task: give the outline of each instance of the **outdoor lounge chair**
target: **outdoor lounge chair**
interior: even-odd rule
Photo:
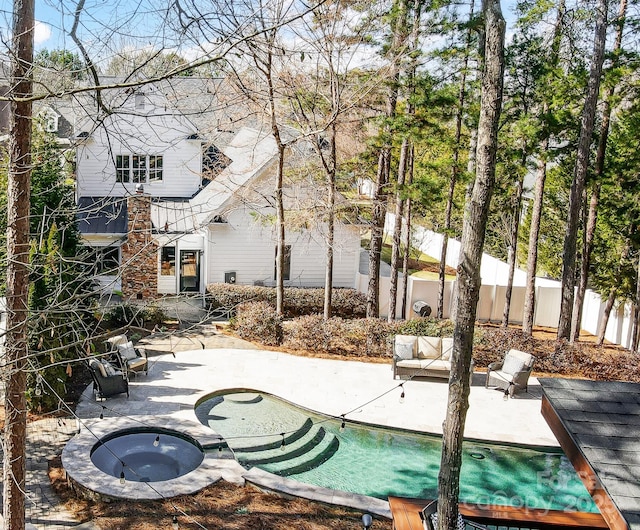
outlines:
[[[106,361],[95,357],[88,362],[93,381],[93,389],[97,399],[103,399],[117,394],[126,393],[129,398],[128,381],[125,374]]]
[[[423,530],[438,530],[437,515],[437,500],[434,500],[421,510],[420,515],[423,525]],[[462,518],[462,516],[458,513],[457,530],[465,530],[468,525],[480,529],[486,530],[486,528],[471,522]]]
[[[522,390],[527,391],[528,387],[528,380],[532,370],[533,363],[535,358],[531,354],[517,350],[511,349],[506,354],[503,361],[489,364],[485,383],[485,387],[491,386],[505,390],[511,396]]]
[[[132,342],[128,340],[127,336],[122,334],[110,338],[105,342],[107,351],[110,351],[112,356],[122,371],[126,373],[128,378],[131,374],[135,375],[140,372],[148,373],[148,361],[145,349],[139,349],[134,347]]]

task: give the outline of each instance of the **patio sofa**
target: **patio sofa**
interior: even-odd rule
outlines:
[[[394,379],[398,378],[403,379],[426,377],[431,378],[442,378],[448,380],[451,368],[451,354],[453,350],[453,337],[439,337],[404,335],[396,335],[394,340],[393,363],[392,367]],[[473,373],[473,362],[470,371]]]

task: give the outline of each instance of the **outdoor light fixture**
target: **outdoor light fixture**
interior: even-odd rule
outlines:
[[[362,521],[364,530],[369,530],[372,525],[373,522],[372,517],[370,514],[367,513],[362,516]]]
[[[405,399],[405,392],[403,384],[400,384],[400,386],[402,389],[402,391],[399,399],[399,403],[404,403]]]
[[[99,417],[101,420],[104,419],[104,412],[105,408],[106,407],[102,406],[102,409],[100,414]]]
[[[342,417],[342,421],[340,427],[340,432],[343,432],[345,428],[346,424],[345,417],[344,413],[341,417]]]
[[[124,485],[126,481],[125,478],[124,469],[124,467],[122,471],[121,471],[119,480],[121,485]]]
[[[160,437],[161,436],[157,435],[153,443],[154,448],[155,447],[158,447],[160,442]]]
[[[285,449],[286,444],[285,439],[285,433],[281,433],[282,439],[281,445],[280,447],[281,451],[284,451]]]
[[[179,525],[177,516],[178,515],[174,514],[172,520],[172,530],[177,530],[179,529]]]

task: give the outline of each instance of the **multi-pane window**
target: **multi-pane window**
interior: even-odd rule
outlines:
[[[132,155],[132,183],[145,183],[147,175],[147,157],[144,155]]]
[[[149,175],[149,181],[157,181],[162,180],[163,174],[163,160],[162,156],[156,155],[151,155],[148,157]]]
[[[116,182],[130,182],[130,155],[116,155]]]
[[[137,154],[131,155],[128,154],[124,155],[116,155],[116,181],[123,183],[143,183],[162,180],[163,176],[163,157],[160,155],[143,155]]]
[[[175,276],[175,246],[168,246],[166,247],[162,247],[161,252],[161,276]]]

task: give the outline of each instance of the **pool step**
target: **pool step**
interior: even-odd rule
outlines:
[[[327,432],[323,426],[314,425],[309,419],[301,428],[290,436],[285,438],[285,445],[283,450],[281,438],[276,444],[269,444],[269,449],[255,451],[255,446],[246,451],[235,448],[234,452],[237,459],[241,464],[247,467],[256,466],[279,475],[286,476],[315,468],[325,462],[334,455],[340,445],[336,436]]]
[[[336,436],[329,434],[323,438],[323,440],[311,450],[306,453],[295,458],[278,463],[265,465],[264,469],[281,476],[289,476],[298,474],[316,468],[331,458],[336,453],[339,448],[340,443]]]
[[[232,398],[226,397],[227,400],[233,403],[244,405],[248,405],[255,404],[260,402],[264,399],[261,394],[247,393],[246,395],[238,396],[236,395]]]
[[[321,427],[314,429],[315,435],[304,436],[304,439],[300,438],[300,443],[287,443],[286,440],[284,450],[279,443],[278,448],[260,452],[251,456],[244,454],[237,457],[245,465],[253,466],[287,461],[308,453],[321,443],[326,434],[325,429]]]
[[[240,447],[236,447],[233,443],[231,444],[236,454],[241,453],[246,453],[259,452],[277,449],[280,449],[282,442],[282,438],[278,437],[277,441],[262,444]],[[309,418],[307,418],[300,428],[292,433],[285,435],[285,446],[290,446],[307,435],[313,426],[313,421]]]

